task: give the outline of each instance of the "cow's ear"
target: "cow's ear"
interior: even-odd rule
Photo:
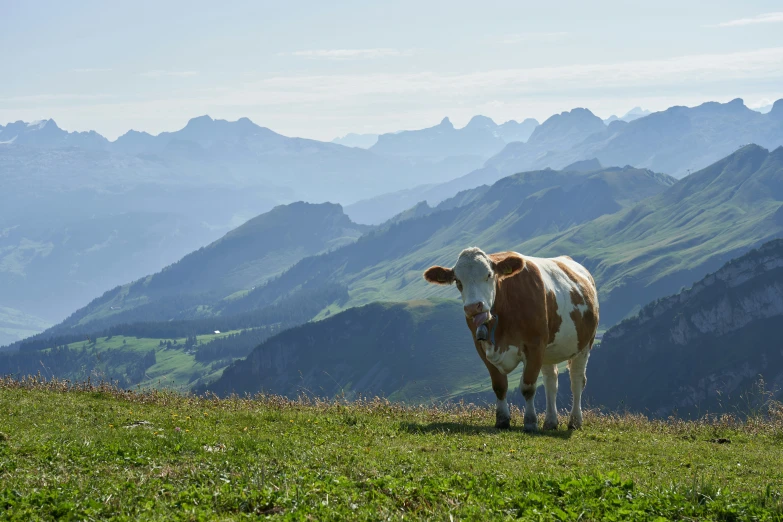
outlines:
[[[454,272],[453,270],[439,266],[433,266],[424,272],[424,278],[430,283],[434,284],[449,285],[453,283],[455,279]]]
[[[499,260],[493,262],[493,267],[496,273],[501,279],[513,276],[520,272],[525,267],[525,262],[523,258],[515,254],[507,254],[506,256]]]

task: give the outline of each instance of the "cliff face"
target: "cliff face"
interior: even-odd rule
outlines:
[[[762,377],[768,390],[779,396],[783,387],[783,338],[780,332],[783,316],[783,240],[775,240],[730,262],[679,294],[660,299],[643,308],[637,317],[623,322],[606,332],[601,345],[595,349],[589,366],[586,396],[593,404],[612,408],[625,407],[658,416],[675,413],[690,415],[721,411],[738,412],[758,405],[760,394],[751,390]]]

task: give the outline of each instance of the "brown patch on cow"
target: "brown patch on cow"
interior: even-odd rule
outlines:
[[[541,272],[535,263],[525,258],[524,268],[510,277],[498,278],[494,309],[500,320],[496,327],[495,334],[497,349],[504,353],[512,345],[518,348],[526,356],[526,372],[538,375],[549,335],[549,324],[547,318],[547,296]],[[510,252],[489,254],[490,261],[497,263],[508,257]],[[484,352],[477,341],[477,351]],[[489,327],[495,326],[494,321]],[[474,333],[475,340],[475,329],[471,328]]]
[[[596,334],[599,318],[598,309],[597,294],[592,276],[589,276],[589,280],[574,271],[564,262],[555,259],[553,260],[575,285],[570,292],[573,309],[569,314],[576,327],[578,343],[578,349],[591,348]],[[582,313],[578,306],[586,306],[586,310]]]
[[[515,275],[525,268],[526,261],[520,256],[513,252],[501,252],[503,253],[490,254],[489,257],[493,269],[500,279],[511,277]]]
[[[583,305],[585,304],[585,301],[582,295],[576,288],[572,288],[570,292],[571,301],[574,306]]]
[[[432,266],[424,272],[424,278],[430,283],[434,284],[449,285],[453,283],[455,278],[454,271],[450,269],[439,266]]]
[[[556,297],[553,291],[548,291],[546,296],[548,331],[548,344],[552,344],[559,330],[562,323],[562,319],[558,312],[558,307]]]

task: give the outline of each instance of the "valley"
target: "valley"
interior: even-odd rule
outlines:
[[[118,240],[143,260],[127,257],[129,270],[163,265],[109,290],[40,334],[18,327],[21,315],[8,309],[7,332],[27,332],[24,342],[11,342],[0,356],[0,373],[19,375],[49,370],[48,376],[68,379],[103,378],[129,386],[173,388],[182,391],[225,395],[263,392],[286,396],[345,397],[380,396],[406,403],[493,400],[485,368],[480,363],[462,319],[455,289],[427,286],[420,274],[431,264],[450,263],[465,246],[477,245],[488,251],[512,250],[539,257],[567,253],[591,270],[599,287],[602,328],[610,339],[649,302],[682,291],[727,262],[783,234],[783,149],[748,145],[681,179],[640,167],[606,167],[599,155],[566,165],[561,171],[546,168],[502,175],[508,144],[499,151],[476,149],[492,165],[449,183],[428,185],[427,193],[440,195],[433,204],[421,201],[372,226],[353,221],[348,207],[369,217],[375,207],[388,211],[413,200],[417,187],[351,206],[299,202],[278,205],[223,234],[213,227],[214,241],[168,262],[142,254],[145,248],[123,238],[132,236],[104,218],[99,223],[114,236],[102,251],[114,256]],[[210,132],[246,146],[267,132],[245,121],[231,122],[202,118],[188,124],[179,137],[130,135],[115,143],[143,159],[145,150],[164,151],[186,138],[200,147],[215,148]],[[495,123],[477,118],[460,131],[448,122],[425,130],[383,136],[368,150],[399,158],[422,155],[421,143],[441,139],[442,152],[429,155],[425,161],[445,161],[463,139],[472,142]],[[20,234],[32,228],[10,227],[3,236],[15,253],[4,262],[20,289],[38,266],[50,273],[69,265],[57,245],[74,245],[70,224],[61,235],[22,242]],[[560,114],[531,129],[527,144],[552,150],[569,150],[606,125],[584,109]],[[603,350],[616,350],[612,341],[598,344],[589,372],[601,377],[593,392],[588,386],[585,399],[613,408],[619,404],[600,387],[616,357],[604,361]],[[679,111],[705,125],[711,115],[726,113],[762,124],[732,102]],[[623,401],[656,416],[673,410],[671,401],[657,407],[638,394]],[[85,274],[98,274],[110,261],[87,243],[83,247],[95,257],[94,266],[78,263]],[[169,239],[154,239],[159,254],[187,247]],[[657,113],[610,125],[652,125],[645,119],[663,117]],[[691,406],[719,409],[724,406],[703,397]],[[731,389],[732,397],[751,388],[752,378]],[[765,358],[773,382],[778,363]],[[79,279],[62,275],[58,279],[72,285]],[[89,277],[90,284],[108,286],[98,277]],[[120,146],[99,142],[98,150]],[[22,243],[33,254],[20,256]],[[521,367],[509,379],[517,382]],[[778,117],[773,109],[764,118]]]

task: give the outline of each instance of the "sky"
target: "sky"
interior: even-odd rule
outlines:
[[[235,0],[230,2],[174,1],[0,1],[0,124],[51,118],[66,130],[95,130],[112,140],[131,129],[156,133],[181,129],[190,118],[204,114],[233,121],[243,116],[285,135],[327,140],[349,133],[379,133],[433,126],[447,115],[458,128],[478,113],[500,122],[535,117],[541,122],[552,114],[584,106],[599,116],[621,115],[637,105],[650,110],[741,98],[753,109],[783,98],[783,4],[780,0],[646,1],[447,1],[344,2]]]

